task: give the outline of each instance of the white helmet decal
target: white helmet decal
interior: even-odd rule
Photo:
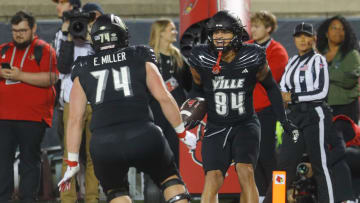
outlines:
[[[125,30],[126,28],[125,24],[124,23],[121,18],[115,15],[111,14],[111,20],[112,24],[117,26]]]

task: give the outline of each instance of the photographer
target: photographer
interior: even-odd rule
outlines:
[[[61,90],[59,100],[59,104],[63,109],[63,117],[58,121],[63,121],[64,127],[66,130],[69,110],[69,97],[72,86],[71,76],[72,64],[78,56],[84,56],[92,54],[93,50],[90,44],[88,32],[89,25],[99,16],[104,13],[99,5],[94,3],[87,3],[81,10],[81,4],[80,0],[52,0],[57,3],[58,17],[62,19],[63,23],[61,29],[56,33],[55,42],[55,47],[57,52],[58,66],[60,72],[61,86]],[[99,183],[95,176],[89,149],[91,135],[89,127],[91,121],[92,111],[89,103],[86,110],[85,121],[83,125],[83,130],[86,136],[84,136],[85,140],[86,161],[85,178],[85,202],[98,202],[99,194],[98,187]],[[71,181],[71,189],[65,192],[61,192],[60,197],[62,202],[70,202],[72,203],[77,201],[77,196],[75,184],[75,180],[74,177]],[[66,143],[66,137],[64,134],[64,154],[63,159],[62,174],[64,174],[66,169],[67,152]],[[64,133],[63,128],[62,131]]]

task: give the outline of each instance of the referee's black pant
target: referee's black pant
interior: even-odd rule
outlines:
[[[312,103],[305,103],[288,106],[291,112],[287,116],[300,129],[300,136],[298,142],[294,143],[289,135],[283,135],[283,142],[280,149],[280,153],[278,159],[277,169],[286,171],[286,185],[289,186],[296,177],[296,169],[301,160],[304,152],[308,154],[314,173],[315,180],[317,185],[317,192],[318,202],[325,203],[334,203],[333,187],[328,166],[327,156],[328,150],[327,138],[330,133],[335,133],[335,129],[332,124],[332,115],[329,108],[326,104]],[[272,190],[270,186],[266,198],[263,202],[272,202]]]

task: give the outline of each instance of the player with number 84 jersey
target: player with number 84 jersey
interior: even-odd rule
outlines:
[[[235,58],[231,63],[227,63],[224,61],[220,61],[221,72],[217,74],[213,74],[213,67],[215,64],[218,57],[217,53],[212,50],[206,45],[201,45],[192,49],[192,54],[189,61],[194,69],[200,74],[205,93],[206,100],[208,103],[208,120],[211,122],[221,123],[225,125],[231,125],[248,119],[253,116],[254,112],[252,97],[254,87],[257,81],[256,79],[256,75],[259,70],[266,62],[266,56],[264,51],[261,47],[253,45],[244,45]]]

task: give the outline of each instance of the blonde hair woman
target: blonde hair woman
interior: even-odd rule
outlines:
[[[157,20],[152,24],[150,34],[149,44],[153,49],[157,58],[159,71],[164,79],[167,88],[174,98],[179,106],[186,100],[186,92],[191,89],[192,77],[188,66],[185,62],[178,48],[173,45],[177,40],[177,32],[175,24],[171,19],[162,18]],[[173,128],[165,118],[161,110],[159,103],[154,99],[149,103],[153,112],[155,124],[161,128],[175,156],[176,162],[178,165],[179,155],[179,141]],[[164,202],[161,192],[157,189],[155,184],[151,181],[149,177],[146,177],[145,182],[145,190],[144,194],[145,198],[145,202]]]
[[[161,60],[160,55],[161,54],[167,55],[173,57],[174,61],[175,62],[176,62],[177,67],[182,67],[184,62],[183,61],[182,56],[180,53],[179,49],[174,46],[173,43],[176,42],[178,33],[176,29],[176,27],[174,23],[171,19],[166,18],[162,18],[162,19],[157,20],[152,24],[151,29],[149,44],[154,50],[155,53],[158,60]]]

